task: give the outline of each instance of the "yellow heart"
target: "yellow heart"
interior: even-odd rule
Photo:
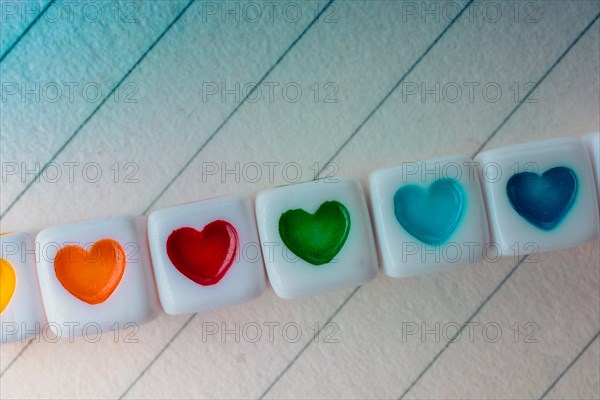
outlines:
[[[4,259],[0,258],[0,313],[2,313],[9,303],[14,293],[16,285],[16,275],[14,269],[10,263]]]

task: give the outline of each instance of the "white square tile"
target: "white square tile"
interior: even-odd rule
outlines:
[[[266,285],[266,280],[254,214],[251,201],[247,197],[230,196],[181,205],[156,211],[149,216],[148,235],[160,300],[164,310],[170,314],[178,314],[191,313],[245,302],[257,297],[261,294]]]
[[[474,263],[482,259],[489,241],[489,233],[484,203],[475,162],[465,156],[458,155],[425,161],[404,163],[399,166],[374,172],[369,177],[370,196],[376,235],[382,265],[386,274],[393,277],[402,277],[446,270]]]
[[[588,149],[589,154],[592,161],[596,182],[597,196],[600,203],[600,132],[596,132],[584,136],[582,139],[586,145]]]
[[[29,234],[23,233],[0,234],[0,309],[1,343],[24,341],[36,335],[45,328],[46,320],[36,270],[35,242]]]
[[[39,252],[38,273],[43,301],[50,327],[60,337],[82,336],[97,338],[98,332],[104,333],[149,321],[157,315],[160,309],[154,281],[146,235],[146,220],[141,217],[114,217],[74,223],[46,229],[40,232],[36,239]]]
[[[587,151],[581,140],[574,138],[560,138],[511,146],[483,152],[475,159],[480,163],[479,168],[483,185],[493,239],[505,256],[515,256],[576,246],[594,238],[598,231],[598,205],[592,168]]]
[[[365,198],[360,182],[353,178],[341,178],[336,177],[322,180],[281,187],[259,193],[256,202],[257,219],[265,263],[270,282],[277,295],[283,298],[293,298],[345,288],[358,286],[374,278],[377,272],[377,261],[372,230]]]

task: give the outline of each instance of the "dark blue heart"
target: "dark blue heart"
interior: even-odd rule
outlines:
[[[436,180],[428,189],[415,185],[406,185],[397,190],[394,197],[394,204],[395,216],[402,227],[413,236],[425,243],[432,245],[439,245],[446,241],[453,233],[457,227],[464,213],[466,200],[464,191],[459,183],[448,179]]]
[[[544,172],[542,176],[531,172],[523,172],[513,175],[508,181],[506,189],[508,197],[514,209],[524,218],[536,227],[545,230],[551,230],[559,224],[572,206],[576,197],[577,189],[577,178],[574,172],[566,167],[555,167]]]

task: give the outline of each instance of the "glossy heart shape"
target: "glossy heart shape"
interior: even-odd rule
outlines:
[[[322,204],[314,215],[300,209],[289,210],[282,214],[279,221],[279,233],[285,245],[298,257],[314,265],[322,265],[330,262],[339,252],[347,239],[351,225],[350,214],[344,205],[336,201],[327,201]]]
[[[515,174],[508,180],[506,189],[509,200],[514,209],[525,219],[536,227],[545,230],[551,230],[559,224],[573,205],[578,190],[577,178],[574,171],[566,167],[556,167],[548,170],[541,175],[531,172],[523,172]]]
[[[7,260],[0,258],[0,313],[3,312],[10,302],[14,293],[16,286],[16,275],[13,267]]]
[[[209,286],[218,283],[228,271],[235,259],[238,249],[238,237],[237,232],[231,224],[222,220],[217,220],[205,226],[202,232],[190,227],[183,227],[172,232],[167,239],[166,247],[169,258],[178,271],[191,280],[203,286]]]
[[[122,246],[113,239],[103,239],[94,243],[87,251],[81,247],[76,245],[65,246],[59,250],[54,259],[54,267],[56,276],[64,288],[75,297],[89,304],[98,304],[104,302],[114,291],[120,283],[126,267],[126,255]]]
[[[431,184],[428,189],[415,185],[406,185],[397,190],[394,196],[394,210],[396,218],[402,227],[410,234],[426,244],[437,245],[444,243],[455,231],[464,213],[466,198],[462,186],[453,180],[445,179],[440,179]]]

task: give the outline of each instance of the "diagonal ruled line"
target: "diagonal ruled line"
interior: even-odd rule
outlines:
[[[319,176],[324,170],[340,153],[357,134],[367,122],[388,99],[392,94],[402,83],[406,78],[427,55],[435,46],[444,35],[461,16],[474,0],[470,0],[452,20],[411,66],[375,107],[359,125],[333,155],[323,166],[318,173]]]
[[[330,0],[301,33],[290,45],[268,70],[243,100],[227,117],[220,125],[202,145],[193,156],[151,203],[144,212],[144,215],[152,206],[182,173],[183,171],[204,148],[208,143],[221,129],[246,100],[251,96],[256,89],[302,38],[307,32],[319,19],[335,0]],[[0,220],[5,216],[21,197],[38,178],[52,161],[58,156],[83,127],[94,115],[105,101],[103,101],[79,127],[67,141],[45,165],[36,176],[0,216]],[[140,58],[136,63],[119,82],[115,87],[115,91],[141,62],[145,57],[155,46],[166,33],[180,18],[195,0],[191,0],[165,30]],[[124,396],[159,357],[172,342],[197,314],[193,314],[184,325],[167,344],[143,371],[122,396]],[[21,351],[3,372],[4,373],[12,366],[22,353]],[[111,97],[112,92],[105,97],[107,98]]]
[[[174,341],[186,327],[187,327],[197,314],[195,313],[189,317],[186,321],[175,334],[155,356],[151,361],[142,371],[136,378],[126,389],[119,398],[119,400],[124,398],[156,361],[157,359],[161,357],[163,353],[167,350]]]
[[[594,24],[600,16],[599,13],[584,29],[541,77],[527,94],[522,101],[518,103],[515,107],[500,124],[490,135],[473,155],[474,158],[483,148],[497,133],[515,113],[519,109],[526,99],[530,96],[534,89],[538,87],[565,57]],[[432,360],[421,372],[417,377],[403,393],[400,397],[400,400],[404,398],[452,343],[450,340],[436,355]],[[488,303],[491,298],[506,282],[519,266],[523,264],[527,256],[524,256],[509,273],[477,309],[468,320],[467,323],[471,321],[474,316],[482,309],[484,305]],[[457,335],[463,331],[465,323],[457,333]]]
[[[7,57],[18,44],[28,33],[31,29],[39,20],[46,12],[49,8],[56,0],[50,0],[46,5],[34,19],[26,28],[8,48],[0,57],[0,64]]]
[[[598,14],[575,39],[534,85],[517,105],[504,119],[500,124],[484,142],[480,146],[475,153],[472,158],[482,150],[493,138],[496,134],[522,105],[539,87],[539,86],[555,68],[594,24],[600,16],[600,14]]]
[[[259,398],[261,400],[265,397],[276,384],[279,380],[292,366],[301,356],[314,340],[309,340],[303,347],[301,350],[282,371],[277,377],[265,390]],[[323,329],[329,325],[339,312],[356,293],[362,287],[358,285],[351,293],[338,307],[322,326],[320,326],[318,330],[315,334],[315,337],[319,337]]]
[[[159,194],[146,209],[143,214],[147,213],[152,206],[182,173],[183,171],[204,148],[208,143],[221,129],[246,100],[251,96],[256,89],[273,70],[302,38],[307,32],[319,19],[335,0],[330,0],[301,33],[290,45],[269,69],[238,106],[233,111],[217,129],[197,151],[194,155]],[[124,397],[133,386],[177,337],[198,313],[195,313],[185,322],[183,327],[177,332],[159,353],[120,397]],[[175,23],[184,13],[194,0],[191,0],[157,40],[136,63],[128,73],[129,75],[137,65],[141,62],[143,58]],[[40,175],[44,171],[48,164],[52,162],[65,147],[68,143],[81,129],[85,123],[91,119],[92,115],[86,119],[86,120],[71,137],[42,169]],[[31,186],[32,181],[18,197],[0,217],[0,220],[10,210],[27,189]],[[21,353],[10,363],[9,367],[15,363],[16,359],[20,357]],[[115,88],[115,91],[126,78],[124,77]],[[110,97],[112,92],[106,97]],[[33,178],[33,182],[38,178]],[[7,367],[3,373],[9,369]],[[92,114],[96,112],[99,106]]]
[[[10,361],[6,368],[0,373],[0,377],[1,379],[4,374],[15,362],[29,346],[33,343],[34,339],[32,339],[22,348],[12,361]]]
[[[114,88],[100,103],[60,148],[44,166],[36,176],[23,190],[2,214],[0,214],[0,220],[4,217],[22,196],[26,192],[45,170],[49,164],[53,162],[56,158],[68,145],[82,129],[92,118],[109,97],[110,98],[114,92],[140,64],[143,60],[152,50],[156,45],[185,13],[195,0],[190,0],[185,6],[165,29],[127,72]],[[2,372],[2,376],[10,368],[29,346],[29,343]]]
[[[460,17],[471,4],[474,0],[470,0],[464,7],[417,59],[392,88],[386,94],[382,99],[358,126],[327,162],[323,164],[315,179],[317,179],[328,166],[357,134],[366,123],[387,100],[406,78],[420,63]],[[288,364],[265,390],[260,397],[260,400],[264,398],[295,363],[310,346],[313,341],[309,341],[300,351]],[[363,286],[358,286],[349,294],[335,311],[320,328],[317,334],[317,336],[326,325],[330,323],[360,289]]]
[[[583,348],[571,362],[567,366],[548,388],[544,392],[540,398],[540,400],[544,399],[548,394],[557,384],[571,368],[580,358],[600,335],[600,330],[595,335]]]
[[[338,311],[345,305],[346,301],[350,299],[358,289],[358,287],[347,299],[340,307],[340,309],[339,307],[337,311],[336,309],[336,313],[333,315],[332,315],[331,319],[332,318],[336,316],[334,315],[337,314]],[[193,317],[191,317],[189,321],[188,319],[188,323],[187,321],[186,323],[181,329],[182,331],[185,327]],[[510,116],[506,118],[504,122],[502,123],[506,122],[506,119],[507,121],[509,117],[510,119]],[[495,131],[497,131],[502,127],[500,127]],[[160,354],[162,354],[162,350],[161,352],[159,355],[160,357]],[[341,148],[338,152],[338,154],[340,150],[341,152]],[[515,111],[514,109],[513,112]],[[357,131],[358,133],[358,130]],[[486,142],[487,144],[487,141]]]
[[[335,0],[330,0],[314,19],[274,64],[264,75],[253,88],[225,119],[193,155],[160,193],[154,199],[144,212],[145,215],[160,198],[172,185],[202,151],[206,146],[231,118],[235,113],[253,93],[256,88],[260,85],[291,50],[333,2]],[[411,66],[409,69],[386,95],[383,99],[351,135],[351,136],[335,154],[332,158],[333,159],[356,134],[364,124],[387,99],[391,94],[440,40],[454,23],[458,19],[474,0],[470,0],[459,13],[427,48]],[[124,392],[119,398],[124,398],[148,370],[189,324],[197,314],[196,312],[186,321],[183,327],[178,330],[175,334],[157,355]],[[302,354],[310,344],[309,342],[266,390],[260,398],[263,398],[291,366]],[[337,315],[337,314],[360,288],[358,286],[343,303],[339,307],[333,315],[329,318],[328,322]],[[318,175],[322,173],[322,168]]]
[[[44,165],[35,176],[0,215],[0,221],[9,212],[22,197],[40,177],[51,163],[53,163],[62,152],[73,140],[94,116],[99,110],[112,96],[115,91],[119,89],[122,84],[141,63],[146,57],[177,22],[189,8],[195,0],[190,0],[182,10],[177,15],[140,57],[103,99],[99,103],[90,114],[77,128],[54,154]]]
[[[445,351],[462,333],[464,329],[492,298],[508,280],[525,260],[526,260],[527,256],[523,256],[511,270],[478,307],[463,324],[457,331],[456,333],[445,345],[428,364],[419,374],[402,394],[398,399],[403,399],[424,375],[428,372],[431,367],[441,356]]]
[[[145,215],[152,207],[172,185],[202,151],[207,145],[221,130],[238,110],[262,83],[281,62],[305,35],[335,0],[330,0],[306,27],[300,34],[265,73],[251,90],[238,105],[234,108],[217,128],[197,150],[172,179],[159,193],[145,210],[144,213]],[[124,398],[161,356],[179,336],[191,322],[195,318],[198,313],[193,313],[186,321],[183,325],[171,338],[121,395],[120,399]]]
[[[568,47],[541,77],[530,91],[526,95],[523,100],[517,104],[500,124],[488,137],[472,156],[473,159],[484,147],[500,130],[521,106],[524,102],[542,82],[555,68],[565,57],[576,44],[587,32],[599,18],[599,13],[575,39]],[[512,275],[525,261],[528,256],[523,256],[507,275],[485,300],[480,305],[467,321],[468,323],[482,309]],[[357,130],[352,133],[351,137],[344,142],[341,147],[329,161],[325,163],[319,172],[319,176],[328,165],[356,135],[360,129],[375,112],[385,101],[391,95],[390,91],[384,98],[359,126]],[[431,367],[434,363],[451,343],[450,341],[434,358],[412,383],[409,387],[400,397],[401,400],[418,381]],[[285,367],[283,371],[261,396],[262,399],[290,367],[296,362],[300,355],[311,345],[310,341],[293,360]],[[341,310],[358,291],[363,286],[359,286],[345,299],[340,307],[335,311],[334,316],[338,314]],[[466,326],[464,324],[460,331]],[[334,317],[332,316],[328,321]],[[399,86],[398,83],[395,87]]]
[[[228,115],[216,129],[188,160],[165,187],[157,195],[144,212],[145,215],[152,207],[172,185],[191,164],[196,158],[229,121],[235,113],[239,110],[242,105],[246,103],[246,100],[252,96],[256,90],[296,45],[319,19],[323,13],[324,13],[335,0],[330,0],[301,33],[265,73],[246,95]]]

